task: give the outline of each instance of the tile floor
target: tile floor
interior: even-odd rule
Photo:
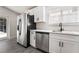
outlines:
[[[0,40],[0,53],[43,53],[43,52],[32,47],[31,46],[27,48],[22,47],[21,45],[17,44],[16,39],[9,40],[7,39],[5,40]]]

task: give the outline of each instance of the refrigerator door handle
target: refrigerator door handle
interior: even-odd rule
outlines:
[[[19,32],[19,26],[18,24],[17,29]]]
[[[19,35],[21,35],[22,24],[22,20],[20,18],[19,23]]]

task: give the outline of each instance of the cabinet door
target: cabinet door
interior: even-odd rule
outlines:
[[[63,17],[63,19],[62,23],[68,23],[77,22],[77,15],[75,14],[67,14],[69,15],[65,15],[61,16]]]
[[[36,38],[35,31],[31,31],[30,34],[30,45],[34,47],[36,47]]]
[[[47,52],[49,52],[49,34],[47,33],[44,34],[43,32],[42,39],[42,48],[41,46],[42,50],[43,50]]]
[[[62,22],[64,23],[68,23],[77,22],[77,18],[78,16],[77,15],[78,11],[77,13],[77,8],[71,8],[69,9],[63,10],[62,13],[62,20],[63,18]]]
[[[59,46],[61,42],[59,41],[61,40],[54,39],[50,39],[49,42],[49,52],[54,53],[60,53],[61,51],[61,47]]]
[[[45,7],[41,6],[40,7],[36,7],[35,10],[35,22],[45,22]]]
[[[34,20],[35,18],[34,22],[38,22],[39,20],[39,13],[38,9],[39,11],[38,7],[33,8],[35,9],[34,16],[35,14]]]
[[[44,13],[45,11],[43,6],[39,6],[41,7],[38,7],[38,12],[39,18],[39,22],[44,22]]]
[[[59,10],[58,12],[56,12],[49,14],[49,24],[56,24],[60,23],[61,19],[61,14]]]
[[[67,41],[63,41],[63,46],[61,52],[64,53],[79,53],[79,43],[75,42]]]
[[[42,34],[40,33],[36,33],[36,47],[40,49],[41,49],[42,41],[41,43],[42,39]]]

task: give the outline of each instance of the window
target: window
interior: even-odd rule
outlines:
[[[1,18],[0,16],[0,31],[2,32],[6,32],[6,19],[5,18]]]

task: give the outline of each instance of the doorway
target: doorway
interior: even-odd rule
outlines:
[[[6,27],[7,21],[7,19],[2,17],[0,17],[0,40],[7,37]]]

